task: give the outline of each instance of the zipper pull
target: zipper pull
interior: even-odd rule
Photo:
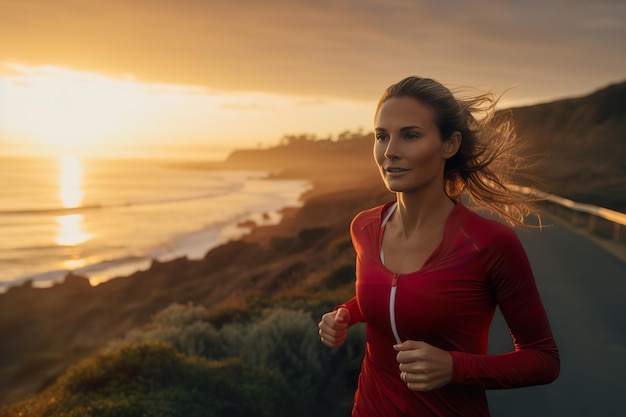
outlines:
[[[399,274],[395,274],[392,280],[392,287],[396,287],[397,285],[398,280],[399,278]]]

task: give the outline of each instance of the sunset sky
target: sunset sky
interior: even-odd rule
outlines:
[[[386,86],[410,74],[433,77],[451,87],[466,86],[499,92],[512,88],[505,96],[504,106],[516,106],[587,94],[606,85],[626,80],[626,2],[602,0],[525,1],[507,0],[496,1],[334,0],[199,1],[195,0],[106,0],[0,0],[0,155],[15,153],[127,154],[161,152],[194,154],[200,159],[208,149],[220,153],[236,147],[273,145],[285,134],[314,133],[320,136],[335,135],[343,130],[370,129],[375,101]]]

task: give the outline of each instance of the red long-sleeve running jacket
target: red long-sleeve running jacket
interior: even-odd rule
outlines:
[[[383,219],[393,202],[359,213],[350,224],[353,244],[357,254],[356,271],[356,297],[343,305],[350,310],[350,323],[366,322],[367,340],[366,353],[359,378],[352,415],[360,417],[427,416],[490,416],[484,389],[521,387],[551,382],[558,376],[560,367],[558,351],[543,307],[525,251],[513,230],[504,224],[484,218],[457,203],[447,219],[442,241],[419,270],[413,273],[396,274],[385,267],[380,256],[383,232]],[[429,392],[411,392],[401,378],[393,345],[397,343],[394,332],[401,341],[410,340],[423,341],[450,352],[454,366],[451,382],[443,388]],[[500,308],[512,334],[515,351],[503,354],[487,354],[489,329],[497,304]]]

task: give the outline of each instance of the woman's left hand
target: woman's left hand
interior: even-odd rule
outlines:
[[[394,345],[394,349],[398,351],[397,358],[402,379],[410,390],[417,391],[431,391],[445,386],[452,379],[453,365],[453,360],[451,356],[447,351],[440,349],[425,342],[408,340],[400,344]]]

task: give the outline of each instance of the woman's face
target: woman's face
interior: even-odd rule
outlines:
[[[393,97],[384,102],[380,108],[375,121],[375,133],[374,156],[384,182],[388,189],[393,192],[411,192],[426,188],[430,186],[438,187],[443,190],[443,174],[446,159],[452,156],[455,152],[451,154],[450,143],[455,141],[441,141],[439,130],[434,119],[434,114],[431,108],[423,103],[411,97]]]

